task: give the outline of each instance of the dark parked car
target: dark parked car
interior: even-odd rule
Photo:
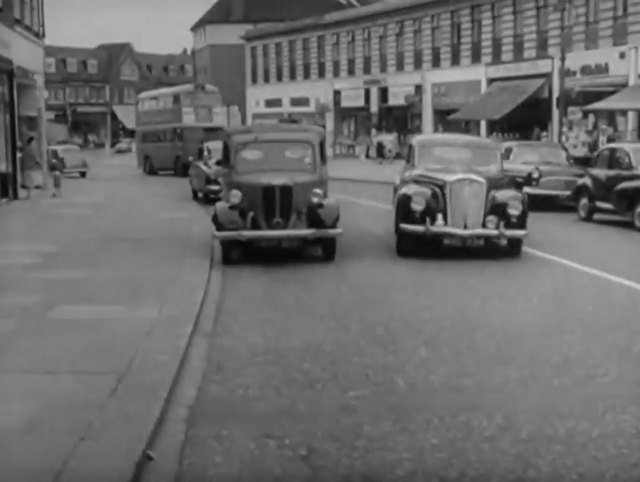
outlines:
[[[595,154],[593,166],[587,169],[585,176],[579,181],[573,193],[574,198],[577,204],[577,213],[579,218],[584,221],[591,221],[597,212],[617,213],[630,218],[635,229],[640,230],[640,142],[621,142],[609,144],[602,148]]]
[[[562,203],[572,200],[572,193],[579,179],[584,175],[586,167],[573,164],[569,153],[561,144],[541,141],[510,141],[502,143],[502,156],[505,172],[528,196],[530,208],[541,205],[543,202]]]
[[[222,191],[222,186],[220,182],[220,173],[224,170],[216,165],[214,162],[222,157],[222,141],[207,141],[198,150],[197,159],[190,159],[188,175],[193,200],[219,201]]]
[[[488,241],[506,242],[507,251],[514,256],[520,256],[527,231],[528,210],[526,195],[511,186],[502,166],[500,144],[490,140],[461,134],[422,134],[414,137],[411,142],[407,161],[394,188],[396,251],[399,256],[405,257],[411,255],[420,246],[436,249],[443,245],[468,246],[482,246]]]
[[[336,238],[343,232],[338,227],[340,214],[338,201],[328,195],[328,173],[324,130],[320,127],[290,124],[265,124],[224,129],[222,156],[214,164],[222,169],[219,175],[223,187],[222,200],[216,203],[212,219],[214,227],[213,237],[221,242],[223,263],[238,261],[246,244],[268,247],[281,247],[302,248],[308,245],[315,245],[320,247],[324,261],[334,261],[336,254]]]

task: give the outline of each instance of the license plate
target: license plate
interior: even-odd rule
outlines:
[[[444,238],[443,243],[445,246],[458,247],[479,247],[484,246],[484,239],[480,238],[462,238],[453,237],[449,238]]]

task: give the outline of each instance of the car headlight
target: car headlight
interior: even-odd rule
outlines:
[[[538,180],[541,178],[541,174],[539,170],[537,168],[533,170],[530,175],[532,180]]]
[[[511,216],[517,216],[521,214],[523,210],[523,205],[521,201],[519,200],[512,200],[508,202],[507,207],[507,213]]]
[[[240,191],[236,189],[232,189],[229,193],[228,200],[229,198],[229,204],[232,205],[236,205],[240,204],[243,198],[242,194]]]
[[[324,199],[325,198],[324,193],[321,188],[316,188],[311,191],[310,198],[310,200],[312,204],[321,204]]]
[[[421,212],[426,208],[427,204],[427,199],[425,195],[420,193],[414,193],[411,197],[411,202],[410,206],[413,211],[417,212]]]
[[[189,162],[193,162],[194,159],[193,156],[189,156],[188,160]]]

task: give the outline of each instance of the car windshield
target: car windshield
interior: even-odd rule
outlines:
[[[543,145],[537,146],[515,146],[511,157],[511,161],[518,164],[555,164],[566,165],[568,162],[568,154],[561,146],[547,146]]]
[[[431,142],[418,145],[416,148],[416,165],[420,167],[424,167],[448,169],[461,169],[494,168],[500,166],[500,151],[497,145],[486,144],[484,145],[467,145],[459,143]]]
[[[56,149],[60,157],[64,158],[66,162],[67,161],[79,161],[82,157],[81,152],[79,148],[75,148],[70,146],[70,147]]]
[[[236,152],[235,163],[235,168],[237,172],[277,171],[312,171],[314,167],[315,158],[313,146],[310,142],[294,141],[267,141],[263,142],[254,142],[241,145]]]
[[[218,159],[222,158],[223,142],[219,140],[215,140],[213,141],[205,142],[203,145],[206,154],[212,159]]]

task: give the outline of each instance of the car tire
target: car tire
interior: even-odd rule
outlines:
[[[192,199],[195,201],[199,201],[199,195],[198,191],[192,188],[191,189]]]
[[[86,170],[85,172],[79,172],[79,176],[82,178],[86,178],[87,174]]]
[[[232,241],[220,241],[221,251],[222,265],[232,265],[240,263],[243,257],[243,247],[237,243]]]
[[[322,256],[323,261],[327,262],[331,262],[335,260],[337,252],[337,240],[334,238],[330,238],[328,239],[322,240],[321,246]]]
[[[523,239],[507,239],[507,252],[509,256],[514,257],[520,257],[522,253],[523,247]]]
[[[590,196],[588,192],[583,192],[579,194],[576,206],[576,210],[579,220],[587,222],[592,220],[595,213],[595,207]]]
[[[639,199],[634,202],[632,212],[632,223],[635,230],[640,231],[640,199]]]
[[[406,233],[400,232],[396,232],[396,242],[395,246],[396,254],[400,257],[404,258],[409,257],[413,255],[415,251],[415,238],[411,235]]]

